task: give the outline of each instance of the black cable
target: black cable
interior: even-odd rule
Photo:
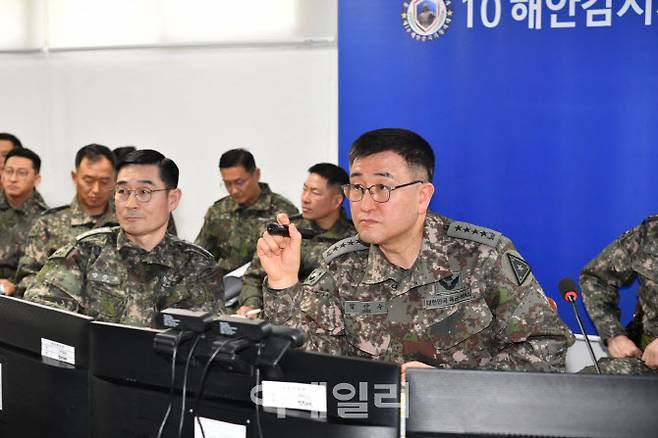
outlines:
[[[200,380],[199,388],[193,409],[194,414],[197,422],[201,430],[202,438],[205,438],[205,432],[197,414],[197,410],[204,390],[206,376],[210,366],[214,361],[215,357],[220,353],[225,344],[232,339],[226,339],[214,350],[209,359],[204,367]]]
[[[263,434],[260,420],[260,416],[259,403],[255,402],[256,416],[256,424],[259,438],[263,438]],[[256,366],[256,387],[260,386],[260,368]],[[257,360],[261,355],[262,344],[259,344],[257,352]],[[261,401],[263,399],[262,388],[261,389]]]
[[[187,383],[189,368],[190,363],[199,342],[199,341],[206,336],[202,333],[197,335],[188,355],[185,365],[182,391],[181,410],[180,420],[179,421],[178,438],[182,438],[182,432],[184,423],[185,413],[186,396],[187,388]]]
[[[164,428],[172,409],[174,398],[175,371],[175,367],[178,348],[181,340],[183,336],[183,332],[180,332],[176,337],[175,343],[172,355],[171,379],[170,388],[170,401],[163,419],[158,432],[157,438],[161,438]]]

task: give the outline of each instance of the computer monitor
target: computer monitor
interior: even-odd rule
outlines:
[[[279,374],[271,380],[301,383],[326,382],[327,407],[326,416],[289,410],[279,419],[275,411],[261,408],[259,419],[265,437],[274,436],[309,435],[328,438],[350,436],[377,437],[398,437],[400,421],[399,408],[399,396],[400,368],[394,364],[288,350],[279,363]],[[154,337],[160,331],[95,322],[91,325],[91,354],[92,392],[94,411],[92,432],[95,437],[136,436],[155,436],[168,404],[171,374],[171,358],[153,350]],[[231,372],[218,366],[212,366],[206,378],[203,400],[198,410],[199,416],[244,428],[245,437],[258,437],[255,405],[251,400],[251,392],[256,384],[255,376]],[[176,370],[176,401],[164,436],[175,436],[179,419],[180,397],[184,364],[180,360]],[[187,408],[192,407],[206,358],[198,358],[190,369]],[[194,424],[189,414],[185,421],[184,436],[193,437]]]
[[[89,432],[88,377],[88,328],[91,318],[73,313],[54,309],[7,296],[0,296],[0,437],[38,437],[49,436],[70,437],[87,436]]]
[[[407,438],[508,436],[577,437],[655,437],[658,430],[658,417],[655,412],[658,399],[658,377],[578,374],[505,372],[491,371],[423,369],[407,371],[409,406],[409,415],[406,421],[406,434]]]

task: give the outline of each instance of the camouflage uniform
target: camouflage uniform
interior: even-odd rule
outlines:
[[[267,184],[259,183],[261,194],[254,202],[248,205],[239,205],[229,195],[217,201],[208,210],[205,216],[203,225],[195,241],[196,244],[208,250],[214,257],[223,275],[251,261],[255,251],[257,241],[260,236],[263,225],[274,220],[276,214],[282,212],[293,215],[299,212],[292,203],[282,196],[272,192]]]
[[[31,197],[27,199],[21,207],[15,209],[10,206],[7,200],[4,192],[0,189],[0,279],[7,279],[14,282],[19,259],[21,255],[21,251],[22,243],[28,231],[38,216],[42,212],[48,208],[39,192],[34,191]]]
[[[205,310],[214,314],[223,311],[223,299],[219,283],[220,279],[212,256],[203,249],[169,234],[149,253],[129,241],[119,227],[106,227],[93,230],[78,236],[74,244],[62,247],[49,257],[48,261],[25,294],[25,299],[43,304],[89,315],[97,320],[139,326],[154,327],[156,314],[161,310],[170,307]]]
[[[303,284],[281,291],[264,288],[266,313],[276,322],[305,328],[307,335],[306,349],[402,363],[417,360],[433,366],[511,370],[564,371],[567,347],[575,342],[572,333],[551,309],[541,288],[532,275],[529,268],[507,238],[489,229],[447,219],[429,211],[425,223],[421,251],[413,267],[407,271],[390,263],[377,245],[366,246],[358,241],[358,235],[332,246],[324,255],[324,263],[311,274]]]
[[[107,212],[98,217],[91,217],[79,203],[76,196],[71,204],[47,210],[37,219],[27,236],[23,252],[16,275],[17,285],[17,295],[21,296],[34,280],[35,276],[44,265],[50,255],[60,248],[74,242],[76,236],[92,229],[107,226],[118,225],[112,202],[108,206]]]
[[[301,254],[301,264],[299,274],[300,280],[304,280],[315,268],[319,266],[322,259],[322,254],[333,244],[354,234],[355,230],[351,221],[347,218],[343,209],[341,207],[341,213],[338,220],[330,230],[323,230],[313,221],[304,219],[301,215],[290,217],[291,221],[299,228],[313,229],[316,233],[312,239],[302,239]],[[262,307],[262,284],[266,274],[261,265],[257,254],[254,254],[251,264],[243,277],[243,285],[240,293],[239,304],[257,308]]]
[[[641,335],[637,346],[644,350],[646,346],[658,337],[658,215],[647,218],[639,225],[629,230],[608,246],[595,258],[587,264],[581,273],[580,280],[584,304],[602,339],[606,340],[612,337],[627,334],[620,321],[620,311],[618,307],[618,289],[632,284],[635,280],[639,278],[638,301],[642,309],[641,328]],[[621,361],[618,361],[619,367],[614,369],[620,372],[636,373]]]

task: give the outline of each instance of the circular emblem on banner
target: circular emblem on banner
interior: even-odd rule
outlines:
[[[454,13],[452,4],[452,0],[412,0],[403,2],[401,16],[404,28],[408,35],[415,40],[424,42],[435,40],[444,35],[450,25]]]

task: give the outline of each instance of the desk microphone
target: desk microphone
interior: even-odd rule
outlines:
[[[588,336],[584,329],[582,321],[577,308],[576,303],[578,296],[576,283],[571,278],[564,278],[559,281],[558,287],[560,293],[566,301],[571,303],[581,332],[584,336],[592,361],[598,374],[601,374],[601,372],[595,356]]]

